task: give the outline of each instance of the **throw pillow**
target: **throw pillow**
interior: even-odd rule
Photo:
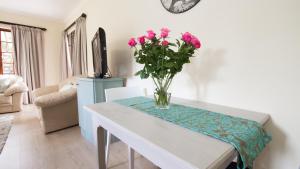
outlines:
[[[0,75],[0,93],[3,93],[10,85],[10,80],[9,76],[5,75]]]

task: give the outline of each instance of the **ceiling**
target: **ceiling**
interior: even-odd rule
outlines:
[[[0,0],[0,10],[4,10],[15,13],[29,14],[41,17],[45,17],[57,20],[63,21],[73,10],[75,8],[85,0]]]

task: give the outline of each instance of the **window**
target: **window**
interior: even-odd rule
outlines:
[[[12,35],[11,31],[7,29],[4,29],[0,28],[0,44],[1,42],[0,49],[0,74],[14,74],[14,67],[13,54],[13,50]]]

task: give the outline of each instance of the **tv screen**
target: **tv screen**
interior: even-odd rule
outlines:
[[[95,77],[100,78],[104,78],[106,75],[108,71],[107,64],[107,57],[106,44],[106,40],[105,33],[104,29],[99,27],[99,28],[94,37],[92,41],[92,45],[93,61],[94,73]]]

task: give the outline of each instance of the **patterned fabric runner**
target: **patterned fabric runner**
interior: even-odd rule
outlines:
[[[169,109],[165,110],[157,109],[156,110],[154,100],[149,98],[143,97],[133,97],[135,98],[124,99],[115,101],[116,103],[139,110],[148,114],[159,118],[196,132],[204,134],[215,138],[225,142],[229,143],[235,147],[239,154],[238,163],[238,168],[241,169],[249,168],[253,168],[253,163],[255,159],[264,148],[271,140],[271,136],[266,133],[261,125],[257,122],[227,115],[196,108],[175,104],[171,104]]]

